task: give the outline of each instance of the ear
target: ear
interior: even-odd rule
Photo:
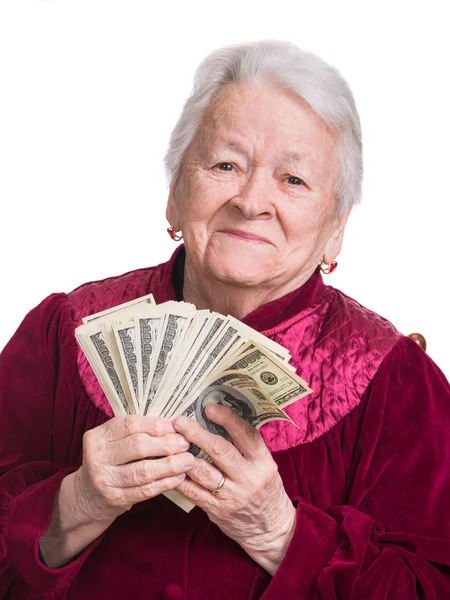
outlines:
[[[172,183],[169,189],[169,194],[166,209],[166,218],[170,225],[174,227],[178,232],[180,229],[180,223],[178,207],[176,199],[176,194],[177,182]]]
[[[342,216],[337,217],[336,223],[334,228],[329,237],[325,246],[324,251],[323,260],[328,264],[335,260],[341,250],[342,246],[345,228],[349,217],[350,213]]]

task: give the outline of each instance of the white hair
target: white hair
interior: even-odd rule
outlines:
[[[170,185],[178,178],[185,154],[197,131],[206,108],[222,86],[232,83],[252,84],[266,77],[278,82],[305,100],[338,137],[338,170],[335,191],[340,215],[347,214],[355,204],[360,202],[363,172],[361,126],[353,95],[347,82],[336,68],[312,53],[301,49],[290,42],[271,40],[228,46],[214,51],[205,58],[196,71],[193,89],[172,132],[168,149],[164,161],[167,175]]]

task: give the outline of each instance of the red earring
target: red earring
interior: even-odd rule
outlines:
[[[181,240],[183,239],[181,233],[178,233],[175,228],[176,227],[170,226],[167,230],[172,240],[176,241],[176,242]]]
[[[325,274],[330,274],[337,268],[338,264],[336,261],[332,261],[331,263],[327,263],[323,260],[320,266],[321,271]]]

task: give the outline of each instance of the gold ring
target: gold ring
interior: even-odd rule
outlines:
[[[212,494],[216,495],[222,488],[223,487],[226,480],[226,476],[223,474],[222,473],[222,478],[218,486],[215,490],[211,491]]]

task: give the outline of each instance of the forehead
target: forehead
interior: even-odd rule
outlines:
[[[278,84],[266,81],[262,83],[248,84],[228,84],[220,89],[206,110],[196,136],[197,146],[206,149],[219,145],[229,146],[233,150],[244,149],[248,152],[256,151],[276,157],[290,157],[294,159],[304,156],[315,157],[322,163],[321,157],[328,161],[336,146],[336,136],[304,100],[289,90],[283,88]]]

